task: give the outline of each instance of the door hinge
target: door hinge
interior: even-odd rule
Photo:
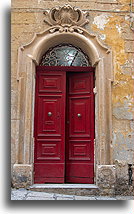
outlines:
[[[96,139],[94,139],[94,145],[96,143]]]
[[[96,94],[97,94],[97,88],[95,88],[97,87],[93,88],[93,93]]]

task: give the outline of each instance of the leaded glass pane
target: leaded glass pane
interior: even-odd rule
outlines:
[[[82,50],[71,45],[65,44],[61,45],[59,45],[55,47],[48,50],[44,56],[43,54],[43,56],[40,63],[41,66],[91,66],[91,65],[88,58],[82,51]]]

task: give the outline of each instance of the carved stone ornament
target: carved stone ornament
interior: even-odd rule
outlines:
[[[78,33],[82,33],[83,31],[78,27],[82,27],[90,21],[87,18],[87,16],[90,14],[87,12],[85,12],[79,9],[80,8],[73,7],[68,4],[66,4],[63,6],[55,7],[50,10],[45,10],[44,13],[45,17],[44,22],[45,22],[51,26],[53,26],[50,31],[52,33],[58,30],[60,32],[64,32],[62,31],[69,32],[67,31],[72,32],[77,31]]]

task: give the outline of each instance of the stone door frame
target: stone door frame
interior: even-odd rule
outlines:
[[[107,47],[103,45],[95,35],[91,34],[83,28],[79,27],[79,29],[72,31],[62,30],[64,31],[57,30],[53,30],[53,27],[51,27],[46,30],[40,33],[35,33],[35,35],[31,42],[27,44],[20,47],[18,51],[18,62],[17,79],[19,82],[19,87],[18,108],[17,112],[19,120],[18,129],[16,130],[18,133],[18,140],[17,149],[16,162],[13,167],[13,180],[14,186],[21,187],[28,186],[33,184],[33,180],[34,140],[33,136],[34,118],[34,109],[35,87],[35,77],[36,65],[39,65],[40,60],[43,54],[50,48],[60,44],[61,43],[69,43],[73,45],[82,49],[88,56],[92,64],[95,68],[95,77],[96,77],[94,90],[95,96],[95,139],[94,143],[95,151],[94,157],[95,169],[95,184],[99,183],[99,178],[100,170],[109,168],[109,170],[113,170],[112,143],[112,115],[111,92],[111,84],[113,81],[113,74],[112,51]],[[22,177],[21,182],[19,181],[18,174]]]

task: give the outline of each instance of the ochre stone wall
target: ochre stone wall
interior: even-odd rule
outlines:
[[[16,162],[18,147],[17,147],[20,136],[18,136],[18,127],[20,115],[18,109],[18,90],[17,71],[18,49],[19,47],[31,41],[35,33],[45,30],[49,26],[42,21],[44,20],[43,9],[49,9],[56,6],[61,6],[67,3],[73,6],[79,7],[80,9],[89,11],[89,23],[85,28],[90,32],[99,35],[100,40],[110,48],[112,49],[113,55],[113,60],[114,68],[113,66],[114,79],[112,86],[112,131],[113,163],[116,167],[117,171],[117,192],[119,184],[128,182],[129,177],[128,172],[128,164],[133,164],[134,158],[134,33],[130,26],[130,0],[81,0],[73,1],[75,0],[66,1],[58,0],[60,1],[30,0],[12,0],[12,15],[11,19],[12,25],[11,24],[12,36],[11,40],[12,50],[12,59],[11,63],[12,71],[12,81],[11,85],[12,95],[12,111],[11,115],[12,119],[12,166]],[[123,187],[125,192],[127,187]]]

